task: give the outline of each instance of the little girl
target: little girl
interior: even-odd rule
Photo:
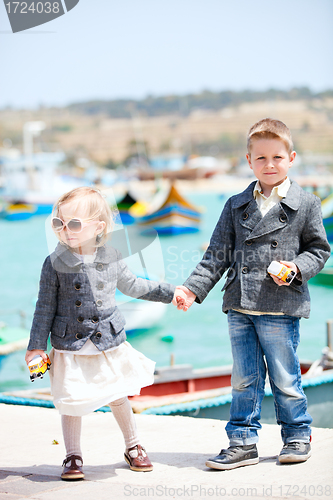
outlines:
[[[155,363],[136,350],[126,341],[125,320],[115,304],[115,288],[129,296],[151,301],[176,304],[185,299],[185,293],[177,289],[177,299],[174,285],[137,278],[128,268],[122,259],[119,251],[105,243],[113,225],[112,213],[105,199],[97,189],[82,187],[73,190],[61,197],[55,205],[52,216],[52,227],[60,242],[53,253],[45,259],[41,273],[39,294],[30,335],[30,339],[25,359],[27,365],[36,354],[46,358],[47,340],[50,333],[52,348],[50,358],[52,363],[50,373],[51,390],[55,405],[61,415],[63,433],[66,451],[61,478],[65,480],[82,479],[84,475],[82,468],[83,461],[80,445],[81,417],[105,405],[109,404],[124,436],[126,447],[124,457],[133,471],[151,471],[153,467],[144,448],[140,443],[132,410],[127,396],[139,394],[141,388],[152,384]]]

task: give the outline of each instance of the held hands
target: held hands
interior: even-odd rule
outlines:
[[[172,302],[176,307],[177,305],[177,309],[182,310],[185,312],[190,308],[194,301],[196,297],[197,296],[186,287],[181,285],[177,286],[175,291],[174,298]]]
[[[172,302],[172,304],[178,308],[180,307],[178,306],[182,306],[181,309],[184,305],[187,297],[185,292],[181,289],[183,288],[179,286],[177,286],[175,290],[174,295]]]
[[[298,268],[293,262],[287,261],[280,261],[280,263],[288,267],[296,273],[296,276],[299,272],[299,270]],[[286,282],[275,276],[271,275],[270,275],[274,282],[279,286],[288,286],[291,284]]]
[[[47,359],[47,355],[43,350],[39,350],[35,349],[36,350],[27,350],[26,352],[25,359],[27,366],[31,360],[37,355],[40,355],[43,359],[45,362]]]

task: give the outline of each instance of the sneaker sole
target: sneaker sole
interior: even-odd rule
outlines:
[[[311,451],[306,455],[293,455],[291,454],[279,456],[278,459],[280,463],[299,463],[307,461],[310,457],[311,455]]]
[[[206,465],[207,467],[219,470],[230,470],[239,467],[250,465],[254,465],[259,463],[259,457],[251,459],[245,460],[230,464],[226,464],[220,463],[214,461],[210,461],[210,460],[206,461]]]
[[[135,467],[130,464],[130,462],[126,456],[125,454],[124,456],[125,460],[130,467],[131,470],[139,472],[148,472],[153,470],[153,466],[149,467],[139,468],[140,467]]]

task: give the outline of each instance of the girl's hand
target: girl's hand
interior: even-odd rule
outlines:
[[[175,295],[177,295],[177,293],[181,291],[186,294],[185,295],[185,302],[184,300],[180,300],[177,304],[177,309],[182,310],[185,312],[190,308],[194,301],[196,297],[197,296],[186,287],[182,285],[181,286],[177,286],[176,289]]]
[[[299,269],[298,268],[293,262],[287,261],[280,261],[280,263],[288,267],[292,270],[297,274],[299,273]],[[279,286],[290,286],[290,283],[285,282],[279,278],[278,278],[275,276],[271,275],[271,276],[275,283]]]
[[[172,302],[172,304],[176,306],[178,309],[182,309],[185,304],[186,299],[186,295],[184,291],[179,287],[176,287],[176,288]]]
[[[43,359],[45,362],[47,359],[47,355],[43,350],[39,350],[35,349],[37,350],[27,350],[26,352],[25,359],[27,366],[31,360],[37,355],[40,355]]]

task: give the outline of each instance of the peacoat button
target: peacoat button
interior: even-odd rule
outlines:
[[[280,222],[284,223],[285,221],[286,223],[287,217],[285,215],[281,215],[279,218]]]
[[[97,300],[96,303],[97,306],[100,307],[101,307],[103,303],[102,300]]]
[[[83,337],[84,336],[80,333],[78,333],[74,336],[78,339],[82,339]]]
[[[99,263],[100,264],[97,264],[96,268],[98,271],[102,271],[103,269],[103,264]]]
[[[243,212],[243,220],[246,220],[249,216],[249,214],[245,212],[244,214]]]
[[[97,323],[99,320],[98,316],[93,316],[91,320],[93,323]]]
[[[81,284],[80,283],[76,283],[74,286],[76,290],[80,290],[81,288]]]
[[[248,244],[248,246],[252,245],[253,242],[251,241],[247,241],[245,242],[247,246]]]
[[[102,333],[101,332],[97,332],[96,334],[96,338],[101,338],[102,337]]]
[[[276,241],[272,241],[271,244],[272,247],[275,248],[278,246],[278,242]]]
[[[104,288],[104,283],[100,282],[99,282],[97,286],[97,287],[99,290],[103,290]]]
[[[249,270],[248,267],[244,266],[242,269],[242,273],[245,274],[247,274]]]
[[[85,320],[84,319],[82,316],[79,316],[77,319],[78,322],[81,323]]]
[[[76,307],[80,307],[82,304],[83,303],[79,300],[78,299],[75,303]]]

